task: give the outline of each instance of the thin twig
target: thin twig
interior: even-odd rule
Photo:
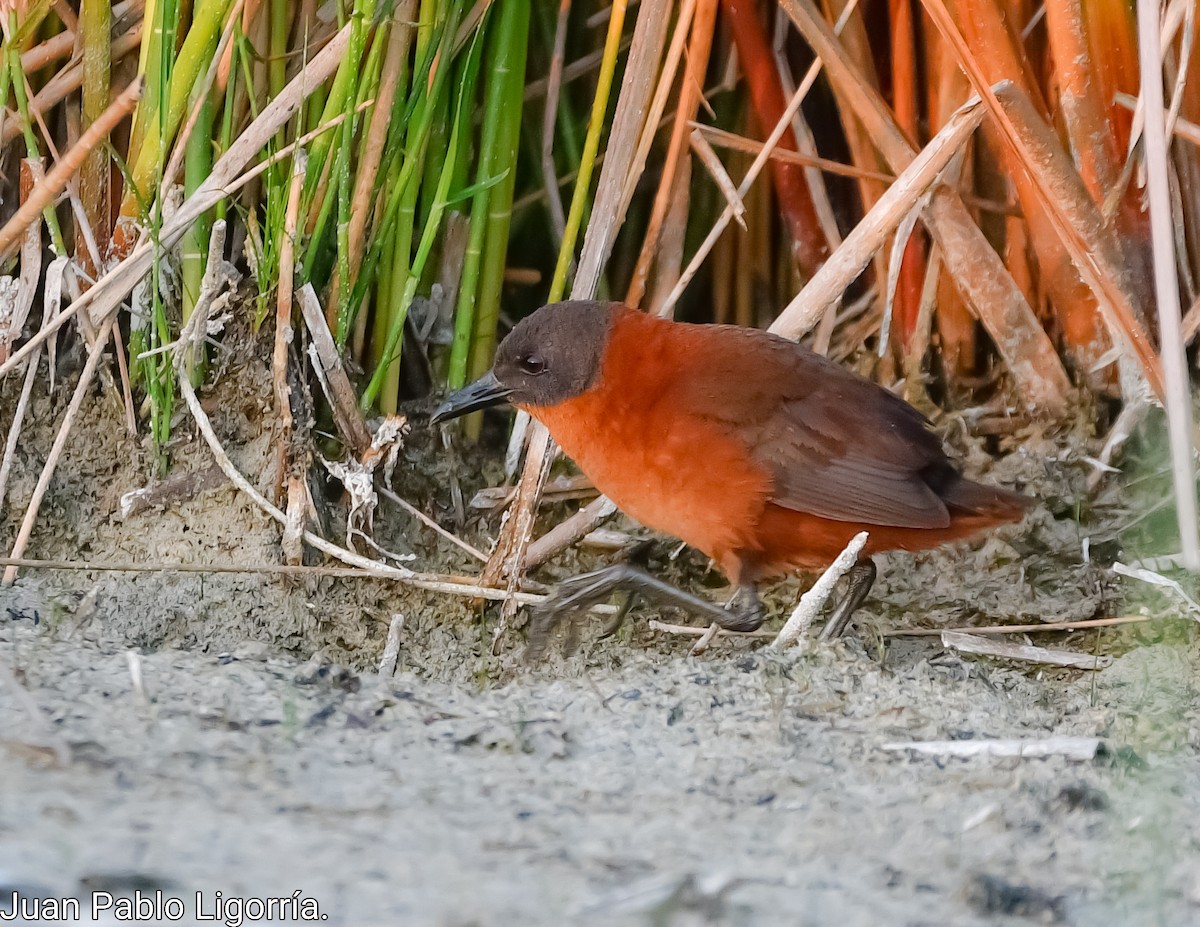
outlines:
[[[228,574],[305,576],[395,581],[388,565],[370,561],[372,567],[276,564],[214,563],[142,563],[130,561],[82,561],[0,557],[0,566],[13,566],[24,569],[70,572],[143,573],[177,573],[187,575],[221,575]],[[449,587],[471,597],[502,598],[504,590],[479,586],[474,577],[456,574],[413,574]],[[544,600],[544,595],[531,593],[528,600],[535,603]],[[608,611],[616,612],[615,606]]]
[[[863,168],[789,149],[776,148],[767,155],[771,159],[807,167],[814,167],[824,172],[855,179],[867,179],[889,184],[895,180],[895,175]],[[714,147],[730,149],[756,155],[764,149],[764,143],[712,125],[691,121],[688,125],[704,134]]]
[[[813,210],[824,234],[826,250],[831,253],[840,246],[842,238],[835,213],[822,174],[812,165],[803,165],[803,172],[811,197]],[[786,14],[778,7],[775,11],[775,26],[772,48],[777,73],[782,91],[789,96],[795,89],[795,81],[787,51],[787,38],[790,31]],[[793,116],[792,128],[796,152],[815,158],[817,151],[816,142],[803,110],[799,109]],[[864,196],[864,204],[871,203],[877,194],[872,190],[868,195],[866,185],[860,185],[860,190]],[[790,150],[785,148],[777,148],[774,154]]]
[[[601,66],[604,56],[604,49],[599,49],[583,56],[565,65],[562,72],[561,83],[569,83],[588,75]],[[524,101],[528,102],[543,96],[547,93],[549,83],[548,78],[541,78],[530,82],[525,86],[524,95]],[[619,41],[618,50],[623,51],[629,48],[631,41],[631,37],[624,37]]]
[[[565,231],[566,218],[553,157],[554,138],[563,74],[566,35],[572,0],[560,0],[553,48],[548,76],[540,152],[544,186],[552,225],[557,241],[561,245]]]
[[[976,635],[1000,635],[1016,633],[1024,634],[1048,632],[1069,632],[1092,628],[1116,626],[1125,624],[1149,622],[1156,619],[1147,616],[1123,616],[1103,619],[1085,619],[1080,621],[1015,625],[971,626],[951,629],[909,628],[890,629],[879,632],[884,637],[907,637],[940,636],[948,630],[958,631]]]
[[[1097,628],[1149,622],[1158,620],[1149,616],[1122,616],[1102,619],[1088,619],[1072,622],[1046,623],[1015,625],[971,626],[951,629],[911,628],[888,629],[878,632],[881,637],[940,637],[950,629],[975,635],[994,635],[1047,633],[1051,632],[1062,633]],[[670,633],[695,636],[702,636],[709,630],[703,627],[669,624],[652,619],[647,623],[650,629]],[[732,632],[722,631],[719,636],[728,636],[733,639],[774,639],[777,635],[776,631],[763,629],[752,632]]]
[[[593,500],[530,544],[527,551],[525,562],[526,569],[530,570],[543,563],[577,542],[588,534],[598,525],[617,511],[616,505],[605,496],[600,496]]]
[[[690,655],[697,656],[704,654],[712,641],[723,629],[715,620],[698,638],[693,644],[690,650]]]
[[[1099,465],[1087,478],[1087,488],[1090,493],[1097,488],[1104,477],[1106,468],[1133,434],[1135,429],[1152,407],[1152,402],[1147,398],[1134,396],[1128,400],[1112,425],[1097,458]]]
[[[400,637],[406,620],[402,614],[397,613],[393,615],[390,622],[384,650],[380,659],[379,670],[379,675],[386,679],[394,676],[397,665],[400,647]]]
[[[651,619],[647,623],[648,629],[668,633],[688,636],[705,637],[710,635],[711,627],[670,624]],[[710,637],[710,641],[720,637],[728,637],[733,640],[744,639],[763,639],[774,638],[777,632],[764,629],[747,632],[736,632],[718,628],[718,632]]]
[[[1174,136],[1187,141],[1193,145],[1200,147],[1200,124],[1192,122],[1182,117],[1178,117],[1172,127]],[[1126,109],[1140,113],[1140,98],[1127,94],[1119,93],[1114,97],[1114,102]]]
[[[689,137],[690,146],[700,159],[717,185],[727,203],[734,211],[734,218],[742,228],[746,228],[745,217],[746,207],[741,197],[719,158],[703,134],[698,130],[693,130]]]
[[[674,31],[648,110],[642,117],[641,131],[632,165],[625,179],[618,212],[622,217],[627,210],[643,172],[649,152],[658,133],[669,99],[695,10],[697,0],[683,0],[675,24]],[[623,87],[622,100],[627,95]]]
[[[941,636],[942,646],[962,653],[1079,669],[1096,670],[1104,668],[1111,664],[1112,657],[1052,649],[991,639],[987,637],[959,631],[944,631]]]
[[[16,405],[5,445],[3,459],[0,463],[0,511],[4,511],[4,504],[8,481],[30,396],[34,385],[41,355],[39,351],[29,360],[21,392]]]
[[[0,466],[0,511],[4,510],[8,479],[15,456],[17,445],[40,362],[41,352],[36,350],[28,362],[20,395],[15,407]],[[36,251],[39,275],[41,259],[41,226],[31,224],[27,230],[26,251]],[[53,309],[54,299],[48,291],[43,294],[41,325],[45,324]],[[18,321],[15,314],[9,321],[9,335],[16,336],[24,323],[24,317]],[[7,357],[10,345],[7,336],[0,346],[0,357]],[[50,288],[50,274],[48,270],[46,289]],[[22,277],[25,269],[25,259],[23,254],[22,263]],[[66,262],[65,256],[55,260]],[[49,380],[53,383],[53,371]],[[47,360],[52,364],[52,357]]]
[[[866,530],[855,535],[843,550],[810,588],[803,594],[788,620],[778,633],[771,646],[777,650],[797,643],[803,645],[808,628],[831,595],[838,580],[855,566],[869,536]]]
[[[378,493],[403,509],[423,524],[473,557],[481,562],[487,563],[488,556],[481,551],[443,527],[420,510],[391,490],[384,488],[378,488]]]
[[[1099,738],[1085,737],[1054,736],[1042,739],[986,739],[980,740],[896,742],[881,744],[879,749],[890,752],[901,752],[910,751],[919,755],[946,756],[964,758],[982,756],[994,757],[1039,758],[1054,756],[1062,756],[1068,759],[1084,761],[1093,759],[1104,744]]]

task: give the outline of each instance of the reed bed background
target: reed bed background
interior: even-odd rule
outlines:
[[[261,502],[285,524],[285,550],[308,530],[298,473],[312,466],[311,444],[372,474],[389,444],[384,425],[487,370],[497,341],[522,313],[564,296],[609,298],[688,319],[773,327],[897,389],[929,414],[967,410],[974,430],[1004,435],[1030,422],[1074,422],[1105,436],[1098,479],[1148,409],[1166,407],[1180,564],[1200,568],[1188,351],[1200,322],[1200,81],[1190,79],[1198,25],[1194,0],[1050,0],[643,0],[639,3],[512,0],[79,0],[3,1],[0,61],[0,374],[8,378],[0,506],[33,389],[64,391],[63,418],[11,557],[21,559],[59,455],[84,401],[95,389],[111,399],[130,433],[150,436],[161,476],[187,408],[213,443],[195,399],[218,379],[224,338],[253,337],[273,360],[276,480]],[[532,522],[553,455],[545,435],[518,420],[509,472],[528,448],[513,511],[478,585],[518,591],[528,570],[585,533],[612,510],[602,498],[535,541]],[[371,560],[327,542],[320,549],[366,570]],[[479,418],[446,435],[447,444],[479,438]],[[386,568],[397,579],[435,582],[401,567]],[[315,398],[311,411],[295,406],[306,384]]]

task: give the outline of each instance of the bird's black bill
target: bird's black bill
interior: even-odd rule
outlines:
[[[438,424],[472,412],[497,405],[506,401],[512,390],[501,385],[491,370],[473,383],[452,393],[432,414],[430,420],[432,424]]]

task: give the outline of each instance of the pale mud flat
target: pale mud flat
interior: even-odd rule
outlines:
[[[716,653],[703,660],[661,653],[632,655],[616,670],[559,663],[483,691],[402,671],[390,681],[267,657],[248,644],[237,657],[164,648],[141,657],[144,696],[133,685],[123,643],[97,630],[66,641],[30,624],[28,591],[3,624],[4,649],[54,735],[48,739],[7,691],[0,702],[0,882],[65,896],[96,890],[262,897],[304,891],[335,924],[699,924],[973,925],[1030,922],[1088,925],[1186,925],[1200,920],[1200,737],[1195,711],[1198,653],[1160,644],[1136,648],[1094,677],[1038,679],[1001,667],[931,659],[937,648],[896,645],[883,666],[851,642],[799,659]],[[1104,736],[1111,752],[1097,760],[916,758],[879,749],[887,741],[998,737],[1042,738],[1052,734]],[[68,766],[58,766],[43,745],[59,743],[71,751]]]
[[[1085,618],[1110,608],[1116,593],[1100,568],[1079,559],[1081,528],[1047,508],[980,546],[888,560],[857,637],[801,655],[772,655],[759,643],[718,641],[704,658],[688,657],[688,641],[635,631],[530,669],[521,664],[518,632],[498,659],[489,656],[479,618],[457,602],[376,582],[306,581],[251,574],[25,573],[15,587],[0,590],[0,655],[14,679],[0,682],[0,904],[12,889],[86,898],[89,891],[262,898],[304,892],[335,925],[524,925],[595,924],[968,925],[1038,923],[1147,926],[1200,924],[1200,651],[1194,629],[1179,622],[1037,641],[1116,657],[1105,670],[1057,672],[946,653],[934,639],[880,639],[878,629]],[[246,564],[278,562],[278,532],[227,485],[123,521],[115,515],[119,495],[144,481],[144,453],[101,413],[86,417],[55,481],[29,555],[40,558]],[[1106,749],[1096,760],[921,757],[882,749],[887,742],[1100,736]],[[215,403],[214,416],[245,471],[261,476],[261,408],[252,395],[242,405]],[[9,545],[49,439],[50,410],[39,407],[0,530]],[[1041,498],[1068,499],[1082,470],[1040,448],[997,465],[1035,474]],[[386,545],[432,563],[436,549],[402,517],[381,513]],[[385,681],[374,674],[391,613],[406,615],[399,670]],[[180,446],[177,470],[208,467],[206,451]],[[770,596],[776,610],[794,601],[794,584]]]

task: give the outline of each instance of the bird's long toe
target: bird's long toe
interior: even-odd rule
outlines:
[[[527,636],[527,642],[524,657],[527,663],[534,664],[540,661],[545,653],[549,639],[561,615],[542,607],[534,610],[531,615]]]
[[[758,630],[764,622],[763,614],[737,615],[731,613],[716,622],[725,630],[742,633],[752,632]]]
[[[583,614],[591,607],[604,601],[612,595],[616,582],[620,578],[611,567],[567,578],[558,584],[550,598],[534,610],[530,622],[526,655],[527,662],[536,662],[544,655],[550,639],[561,626],[565,630],[564,653],[570,655],[578,645],[580,626]]]
[[[612,583],[605,578],[594,572],[573,577],[558,584],[549,600],[544,603],[541,608],[563,614],[581,611],[606,600],[612,593]]]
[[[766,613],[755,587],[751,585],[741,585],[731,601],[716,621],[724,630],[742,633],[754,631],[761,627],[766,617]]]

